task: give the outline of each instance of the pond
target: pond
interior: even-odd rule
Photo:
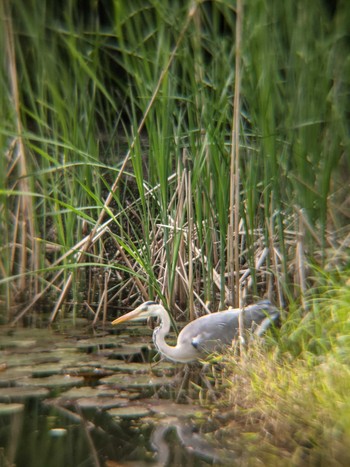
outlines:
[[[215,439],[212,412],[195,402],[201,383],[201,370],[196,368],[190,379],[182,366],[164,361],[154,362],[154,353],[149,330],[145,328],[128,328],[128,334],[112,334],[110,327],[87,333],[87,328],[82,326],[74,330],[65,330],[2,327],[0,334],[0,466],[53,467],[66,466],[172,466],[232,465],[233,452],[221,445],[220,439]]]

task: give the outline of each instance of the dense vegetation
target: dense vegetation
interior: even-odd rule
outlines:
[[[1,48],[4,52],[1,65],[0,176],[0,272],[1,323],[18,322],[23,318],[40,318],[48,310],[52,321],[61,315],[87,314],[95,321],[147,298],[162,299],[177,319],[193,317],[207,306],[214,310],[250,303],[260,297],[267,297],[285,310],[276,352],[273,356],[275,376],[269,366],[251,369],[247,393],[264,401],[276,397],[285,406],[306,383],[312,393],[310,370],[321,394],[308,403],[321,403],[325,414],[322,423],[337,420],[339,409],[349,412],[350,402],[343,389],[349,382],[349,240],[350,194],[349,119],[350,97],[350,9],[345,1],[282,2],[278,0],[245,2],[219,1],[175,2],[159,0],[67,2],[1,1]],[[342,442],[350,437],[350,426],[343,416],[336,432]],[[327,387],[328,400],[320,382],[336,371],[336,385]],[[278,391],[268,383],[265,395],[261,388],[268,375],[278,378]],[[316,431],[325,444],[335,432],[323,430],[320,421]],[[296,379],[293,391],[282,383],[292,375]],[[271,417],[281,407],[275,399]],[[260,409],[266,415],[267,405]]]

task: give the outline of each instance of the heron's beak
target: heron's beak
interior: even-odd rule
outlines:
[[[138,319],[143,310],[139,307],[134,310],[114,320],[111,324],[113,325],[117,325],[127,321]]]

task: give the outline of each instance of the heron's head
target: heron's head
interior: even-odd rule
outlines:
[[[124,322],[129,321],[137,321],[146,320],[151,317],[155,317],[159,316],[160,309],[163,307],[155,302],[151,301],[147,301],[139,306],[134,310],[112,321],[112,325],[117,325]]]

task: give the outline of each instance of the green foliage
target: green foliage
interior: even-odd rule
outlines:
[[[0,253],[1,293],[5,321],[18,315],[17,305],[48,292],[77,304],[83,300],[96,310],[103,295],[110,304],[133,303],[137,298],[162,297],[168,305],[188,309],[193,317],[194,307],[210,300],[214,309],[230,305],[227,256],[230,209],[239,209],[239,257],[241,284],[240,296],[243,303],[265,294],[282,306],[305,292],[311,280],[308,276],[308,258],[323,265],[331,248],[341,248],[347,233],[349,196],[345,187],[349,174],[349,138],[347,130],[349,101],[349,44],[347,38],[349,10],[341,0],[332,14],[321,0],[304,7],[303,2],[244,2],[240,127],[240,205],[233,206],[230,196],[230,167],[235,69],[236,10],[230,1],[172,3],[158,0],[125,2],[65,2],[59,7],[50,2],[3,1],[1,47],[8,52],[0,71],[1,94],[0,155],[4,170],[0,177],[0,228],[3,241]],[[122,276],[116,274],[101,288],[99,271],[115,263],[123,269]],[[93,269],[75,267],[87,254],[101,265]],[[82,276],[65,288],[71,270]],[[63,281],[55,276],[57,265],[62,265]]]
[[[292,456],[292,465],[298,465],[306,460],[309,465],[346,465],[349,460],[348,446],[350,437],[350,427],[349,420],[350,402],[348,390],[350,382],[349,359],[350,344],[349,309],[350,305],[349,276],[345,271],[341,273],[317,273],[315,281],[318,285],[318,290],[313,290],[307,302],[309,311],[302,317],[295,311],[291,312],[280,330],[277,342],[271,339],[265,342],[271,344],[268,351],[256,342],[241,359],[233,358],[226,367],[226,371],[230,371],[234,374],[228,378],[232,384],[226,396],[235,404],[246,408],[246,418],[252,421],[252,426],[246,427],[257,433],[257,441],[252,444],[258,451],[262,456],[277,449],[278,456]]]
[[[327,273],[323,272],[317,272],[315,281],[317,285],[309,291],[307,302],[308,311],[302,317],[298,309],[291,311],[281,329],[281,337],[280,346],[281,350],[295,356],[301,356],[307,359],[314,358],[316,363],[322,360],[328,353],[332,353],[344,363],[349,364],[350,338],[350,324],[348,318],[348,312],[350,304],[349,281],[349,271]]]

